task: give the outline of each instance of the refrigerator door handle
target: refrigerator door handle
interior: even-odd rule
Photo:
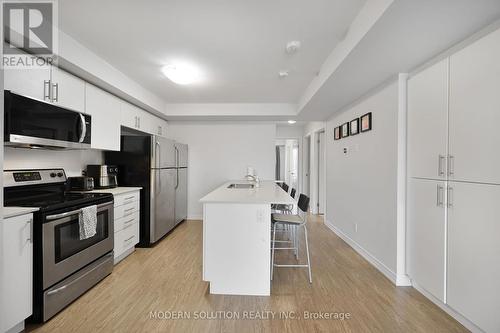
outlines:
[[[159,168],[161,164],[161,150],[161,146],[159,141],[156,141],[155,146],[156,155],[155,160],[156,167]],[[160,149],[158,149],[159,147]]]
[[[178,188],[178,168],[174,169],[176,170],[176,180],[174,189],[177,190]]]

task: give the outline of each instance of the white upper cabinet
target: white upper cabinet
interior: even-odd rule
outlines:
[[[408,176],[433,179],[446,179],[447,148],[448,96],[448,58],[417,74],[408,81]]]
[[[138,108],[131,104],[127,102],[123,101],[122,100],[120,106],[121,110],[120,119],[121,125],[130,128],[134,129],[138,129]]]
[[[499,314],[500,304],[500,240],[500,204],[500,186],[459,182],[450,182],[450,206],[448,210],[448,255],[447,304],[470,320],[486,332],[500,332],[500,318]]]
[[[49,93],[50,89],[50,81],[51,75],[49,67],[41,69],[6,69],[3,71],[4,75],[4,89],[9,90],[15,93],[41,100],[50,101]]]
[[[500,184],[500,132],[497,126],[500,122],[500,30],[497,30],[450,57],[450,113],[449,117],[450,139],[449,153],[450,157],[450,179],[455,180]]]
[[[167,122],[164,120],[136,106],[126,102],[122,102],[121,107],[121,125],[127,127],[144,132],[149,134],[165,136],[166,134],[166,128]]]
[[[85,81],[57,67],[52,68],[51,90],[52,102],[57,105],[77,111],[81,112],[85,112]]]
[[[120,100],[114,96],[90,84],[86,84],[85,94],[86,96],[86,112],[92,116],[91,139],[91,147],[95,149],[111,150],[120,151]]]

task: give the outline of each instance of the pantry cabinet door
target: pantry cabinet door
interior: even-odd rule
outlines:
[[[409,252],[408,259],[408,272],[413,282],[444,303],[445,297],[445,257],[446,245],[445,241],[446,223],[445,207],[446,183],[442,181],[427,180],[421,179],[411,179],[409,183],[408,192],[408,248]]]
[[[120,137],[121,133],[120,124],[120,102],[118,98],[90,84],[86,84],[86,112],[92,116],[91,139],[91,147],[96,149],[120,151]]]
[[[448,58],[420,72],[408,80],[408,172],[410,177],[414,177],[434,179],[446,179],[447,134],[448,100]]]
[[[52,92],[52,100],[54,104],[80,112],[85,112],[85,81],[55,66],[52,69],[52,75],[51,86]]]
[[[449,116],[450,142],[449,150],[452,157],[450,161],[450,179],[456,180],[500,184],[500,132],[499,128],[500,116],[500,30],[497,30],[450,57],[450,112]]]
[[[450,202],[451,206],[448,210],[448,255],[447,302],[449,306],[470,320],[486,332],[500,332],[500,318],[499,314],[500,304],[500,204],[500,186],[457,182],[450,182]]]

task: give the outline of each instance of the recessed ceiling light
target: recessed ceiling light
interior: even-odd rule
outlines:
[[[173,82],[180,85],[185,85],[195,83],[201,80],[201,74],[198,68],[190,64],[180,62],[178,63],[172,63],[163,67],[162,71],[165,76]]]
[[[288,120],[288,123],[291,124],[295,124],[296,122],[296,120]]]
[[[287,54],[293,54],[297,52],[300,48],[301,46],[301,42],[299,41],[291,41],[287,43],[286,46],[285,50]]]

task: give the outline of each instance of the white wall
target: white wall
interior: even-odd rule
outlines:
[[[81,176],[81,171],[85,169],[87,164],[101,164],[103,161],[103,152],[95,150],[52,150],[30,149],[5,147],[4,156],[4,169],[16,169],[39,168],[64,168],[67,176]]]
[[[261,124],[238,122],[219,123],[215,122],[169,122],[168,136],[180,142],[188,144],[189,148],[188,195],[188,219],[202,219],[202,206],[199,202],[199,199],[226,181],[233,179],[241,179],[245,176],[247,166],[253,166],[261,179],[274,179],[275,161],[275,144],[276,128],[274,124]]]
[[[398,105],[398,84],[393,83],[361,102],[329,120],[327,124],[326,138],[327,182],[327,206],[326,219],[329,226],[342,235],[359,251],[371,258],[375,265],[395,281],[397,250],[397,165]],[[333,131],[335,127],[362,115],[372,111],[373,121],[373,129],[368,132],[336,141],[333,140]],[[344,154],[343,149],[348,147],[348,154]]]

